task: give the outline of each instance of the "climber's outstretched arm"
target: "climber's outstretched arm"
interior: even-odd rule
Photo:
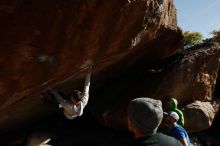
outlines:
[[[91,73],[91,69],[90,69],[87,74],[86,77],[84,86],[83,95],[81,99],[81,101],[83,105],[84,108],[86,105],[87,105],[89,97],[89,91],[90,85]]]
[[[51,92],[56,99],[62,106],[64,108],[69,106],[69,103],[64,99],[63,98],[60,94],[57,93],[59,92],[52,90],[54,89],[49,89],[51,88],[47,89]]]

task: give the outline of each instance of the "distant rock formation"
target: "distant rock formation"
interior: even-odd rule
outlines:
[[[180,103],[179,108],[183,110],[186,115],[185,122],[186,120],[186,127],[188,131],[195,132],[201,131],[210,128],[218,110],[210,103],[213,101],[213,94],[215,90],[219,66],[220,56],[220,46],[217,44],[211,44],[207,45],[199,46],[198,47],[187,50],[173,58],[169,61],[161,64],[164,64],[162,68],[157,70],[148,72],[142,68],[143,72],[138,74],[133,73],[135,80],[131,77],[127,77],[127,82],[118,86],[122,87],[118,90],[114,90],[117,86],[112,90],[117,92],[117,98],[113,99],[121,98],[120,102],[116,100],[111,100],[114,104],[113,108],[107,108],[106,112],[102,115],[104,119],[103,121],[108,125],[114,127],[117,125],[119,127],[126,127],[126,103],[131,99],[136,97],[145,96],[159,99],[163,99],[163,96],[170,95],[178,99],[179,103]],[[109,96],[106,94],[101,95],[104,97]],[[139,63],[135,65],[141,68]],[[139,71],[136,67],[134,71]],[[191,124],[197,122],[201,124]],[[111,94],[110,96],[115,96]]]
[[[183,57],[177,61],[176,65],[170,70],[161,82],[157,90],[156,95],[160,97],[163,95],[171,95],[179,99],[181,103],[188,102],[192,102],[198,100],[204,100],[209,101],[213,99],[213,95],[215,88],[219,68],[220,48],[218,44],[214,44],[212,45],[202,46],[195,48],[190,49],[183,54]]]
[[[218,127],[217,121],[219,121],[219,102],[212,102],[217,100],[213,98],[219,98],[219,80],[220,76],[219,72],[220,58],[220,46],[217,42],[212,44],[203,44],[205,45],[195,47],[185,51],[183,54],[178,56],[177,59],[172,62],[174,64],[172,68],[168,69],[158,87],[156,88],[155,97],[162,97],[165,95],[170,95],[177,98],[180,103],[186,117],[186,124],[185,126],[188,131],[194,132],[198,132],[210,128],[214,119],[214,127]]]

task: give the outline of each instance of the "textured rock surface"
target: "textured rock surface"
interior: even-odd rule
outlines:
[[[217,78],[219,66],[220,51],[220,47],[217,43],[213,45],[203,46],[192,49],[184,54],[184,55],[176,64],[173,69],[170,70],[164,78],[161,83],[157,90],[156,95],[160,97],[164,95],[171,95],[178,98],[182,102],[180,103],[201,100],[212,100],[213,95]]]
[[[148,64],[156,60],[172,55],[175,51],[182,38],[181,33],[176,24],[176,11],[172,0],[142,0],[138,1],[118,0],[94,0],[90,1],[84,0],[68,0],[64,1],[60,0],[1,0],[0,5],[0,27],[1,31],[0,36],[0,108],[0,116],[5,118],[0,118],[0,128],[10,127],[35,116],[45,111],[38,94],[49,86],[59,88],[69,92],[74,88],[80,88],[86,69],[91,62],[95,63],[91,92],[94,90],[98,91],[107,81],[119,76],[137,63],[143,60],[143,64]],[[95,103],[97,108],[101,104],[97,97],[91,97],[90,102]],[[16,114],[12,114],[15,109],[20,112]],[[108,101],[105,96],[101,99]]]
[[[0,73],[1,77],[0,92],[0,102],[1,108],[5,107],[11,104],[29,94],[36,93],[50,85],[58,84],[71,76],[75,79],[83,77],[79,75],[81,70],[85,69],[90,62],[100,63],[97,69],[101,70],[109,65],[117,62],[130,54],[135,52],[144,53],[145,51],[150,52],[156,56],[153,58],[164,57],[171,54],[176,48],[169,47],[165,49],[151,50],[150,47],[138,47],[138,45],[151,41],[161,35],[164,35],[163,31],[166,30],[165,33],[177,32],[175,9],[171,0],[164,1],[158,0],[129,1],[125,0],[120,1],[116,0],[108,0],[104,1],[98,0],[91,1],[71,0],[64,1],[58,0],[51,1],[39,0],[11,0],[13,1],[2,0],[0,4],[0,14],[1,20],[0,24],[1,28],[0,41],[1,54],[0,55],[0,64],[1,68]],[[139,57],[131,55],[134,59]],[[178,38],[175,42],[178,43]]]
[[[199,132],[203,130],[205,130],[211,127],[213,121],[215,116],[215,111],[211,103],[210,102],[206,102],[196,101],[195,102],[188,105],[187,105],[183,111],[184,116],[185,120],[186,118],[184,127],[190,132]]]

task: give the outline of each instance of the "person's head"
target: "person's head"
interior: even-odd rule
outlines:
[[[79,90],[74,90],[70,97],[70,100],[76,105],[78,105],[80,103],[81,99],[82,92],[78,91]]]
[[[129,102],[128,107],[128,127],[131,132],[134,132],[135,135],[137,131],[138,132],[140,133],[144,136],[149,136],[155,134],[162,120],[163,116],[162,104],[160,100],[157,100],[149,98],[137,98]]]
[[[173,96],[165,96],[164,100],[163,101],[163,109],[167,111],[167,110],[171,110],[177,108],[177,104],[178,104],[177,100],[174,98],[171,97]]]
[[[166,113],[164,111],[164,114],[166,114],[166,121],[165,119],[166,124],[168,127],[172,127],[179,119],[179,117],[177,113],[173,111]]]

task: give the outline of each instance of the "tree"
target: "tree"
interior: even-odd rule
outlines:
[[[220,43],[220,29],[216,30],[213,30],[211,33],[213,37],[213,40]]]
[[[185,31],[187,32],[183,32],[183,38],[184,36],[183,41],[184,49],[190,48],[190,47],[201,44],[202,43],[203,35],[201,33],[197,32],[193,32]]]

